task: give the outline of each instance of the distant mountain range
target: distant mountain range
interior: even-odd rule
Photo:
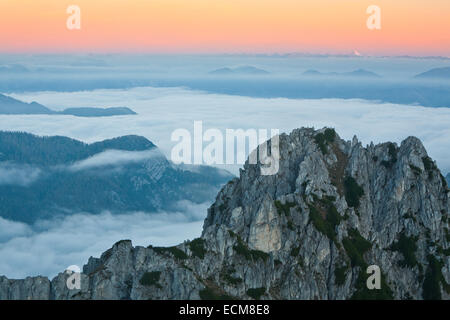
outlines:
[[[323,73],[313,69],[311,69],[304,72],[303,75],[312,76],[334,76],[339,77],[337,76],[354,77],[377,78],[381,78],[381,76],[373,72],[362,69],[359,69],[351,72],[337,73],[338,72]]]
[[[270,74],[268,71],[251,66],[240,66],[242,67],[230,68],[227,67],[218,69],[209,72],[209,74],[218,75],[263,75]]]
[[[100,117],[105,116],[128,115],[135,115],[136,113],[132,110],[126,107],[97,108],[86,107],[82,108],[69,108],[60,112],[52,110],[36,102],[28,103],[0,94],[0,114],[38,114],[61,115],[72,115],[80,117]]]
[[[166,159],[156,146],[144,137],[136,136],[125,136],[90,144],[60,136],[48,137],[39,137],[28,133],[10,132],[0,132],[0,216],[7,219],[31,223],[38,219],[80,212],[99,213],[106,210],[116,213],[139,211],[149,212],[173,209],[178,200],[187,200],[197,203],[213,200],[218,188],[234,176],[226,171],[204,166],[195,166],[191,169],[175,165]]]
[[[447,182],[450,187],[450,173],[448,173],[446,177]]]
[[[328,98],[373,100],[398,104],[415,105],[430,107],[450,107],[450,81],[435,81],[431,86],[428,80],[433,78],[418,78],[412,82],[412,75],[406,75],[402,78],[392,78],[387,74],[381,73],[382,78],[367,76],[361,76],[357,73],[347,77],[325,76],[312,76],[302,75],[303,69],[299,69],[298,73],[295,77],[273,71],[269,74],[235,73],[234,67],[218,69],[213,71],[200,74],[193,68],[190,74],[178,74],[170,72],[170,76],[156,72],[140,71],[136,73],[126,73],[113,69],[94,67],[97,68],[93,77],[90,68],[79,68],[49,64],[41,68],[40,64],[30,65],[30,73],[22,73],[12,76],[0,74],[0,92],[8,93],[15,92],[28,92],[49,91],[64,92],[87,91],[98,89],[119,89],[152,86],[160,88],[175,87],[183,87],[193,90],[213,93],[261,98],[316,99]],[[327,72],[326,66],[319,67],[314,64],[309,68],[316,68],[320,71]],[[254,61],[240,60],[244,66],[251,66]],[[258,59],[258,66],[264,69],[270,67],[263,61],[260,65]],[[351,71],[349,64],[345,63],[340,66],[346,70]],[[222,62],[225,67],[239,64],[230,62]],[[359,58],[361,68],[370,68],[360,60],[366,58]],[[440,60],[436,66],[444,65],[444,60]],[[117,71],[115,78],[110,75],[113,70]],[[71,76],[75,69],[77,76]],[[382,72],[377,68],[374,72]],[[391,68],[397,68],[394,63]]]
[[[435,68],[425,72],[419,74],[415,76],[415,78],[422,79],[434,79],[432,78],[439,79],[450,79],[450,67],[446,67],[442,68]]]

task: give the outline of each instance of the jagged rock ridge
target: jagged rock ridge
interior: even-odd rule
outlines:
[[[238,178],[231,180],[218,194],[215,203],[209,208],[201,238],[169,248],[133,247],[130,240],[119,241],[99,258],[91,257],[83,269],[80,290],[67,290],[66,283],[69,274],[61,273],[51,281],[41,277],[13,280],[0,277],[0,299],[215,299],[219,298],[260,299],[450,299],[449,191],[445,180],[417,137],[409,137],[398,146],[392,142],[363,147],[356,137],[350,142],[342,140],[332,129],[315,130],[304,128],[280,136],[280,170],[273,176],[260,176],[259,166],[246,163]],[[382,273],[382,290],[368,290],[366,286],[366,269],[370,264],[379,266]]]

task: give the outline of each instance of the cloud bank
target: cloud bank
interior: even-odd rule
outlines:
[[[450,108],[429,108],[418,106],[410,106],[355,99],[328,99],[306,100],[280,98],[268,99],[212,94],[178,88],[163,88],[141,87],[124,90],[98,90],[68,93],[46,92],[14,94],[13,97],[29,102],[34,100],[54,109],[60,109],[89,105],[128,106],[137,112],[139,116],[123,116],[100,118],[78,118],[71,116],[28,115],[0,116],[0,129],[5,130],[20,130],[42,135],[65,135],[88,142],[92,142],[127,134],[136,134],[144,136],[159,146],[166,156],[170,157],[171,150],[175,143],[170,140],[171,133],[177,128],[185,128],[192,132],[194,120],[202,120],[204,128],[233,129],[246,128],[278,129],[282,132],[289,132],[293,129],[303,126],[312,126],[319,128],[326,126],[335,127],[340,136],[350,141],[355,133],[364,144],[393,141],[398,143],[409,136],[414,135],[422,140],[430,155],[444,173],[450,172]],[[238,166],[221,166],[236,173]]]
[[[12,185],[27,186],[36,180],[41,176],[41,170],[32,166],[15,164],[7,162],[0,162],[0,185]]]
[[[147,213],[139,212],[117,215],[113,215],[107,212],[97,215],[85,213],[79,213],[58,219],[40,221],[31,226],[21,223],[0,218],[0,275],[5,275],[11,278],[23,278],[29,276],[43,275],[52,277],[61,272],[71,265],[77,265],[81,268],[87,261],[90,256],[98,257],[120,239],[131,239],[134,245],[149,246],[169,246],[178,244],[188,239],[193,239],[200,236],[202,226],[208,204],[195,204],[185,201],[179,203],[179,211],[173,212]]]
[[[83,160],[76,162],[67,168],[72,171],[77,171],[91,169],[106,166],[121,166],[130,163],[135,163],[154,158],[160,157],[163,155],[156,149],[152,149],[154,150],[138,151],[108,150],[105,151]]]
[[[157,145],[166,156],[170,157],[172,147],[177,143],[170,140],[171,134],[176,129],[185,128],[192,132],[194,121],[202,120],[204,129],[217,128],[225,133],[225,129],[278,129],[282,132],[289,132],[293,129],[304,126],[320,128],[325,126],[334,127],[342,138],[349,140],[356,134],[364,144],[393,141],[398,143],[409,136],[416,136],[422,140],[430,155],[444,173],[450,172],[450,108],[428,108],[354,99],[349,100],[335,99],[301,100],[281,98],[266,99],[203,93],[179,88],[160,88],[143,87],[126,90],[101,90],[67,93],[46,92],[15,94],[14,97],[28,102],[36,101],[56,110],[89,105],[128,106],[137,112],[138,116],[124,116],[97,118],[79,118],[71,116],[27,115],[0,115],[0,130],[24,131],[42,135],[64,135],[87,142],[93,142],[129,134],[143,135]],[[59,220],[44,221],[32,226],[0,219],[0,274],[16,277],[41,274],[51,276],[73,264],[82,265],[91,255],[97,256],[120,239],[132,239],[135,245],[173,245],[186,239],[199,236],[207,205],[196,206],[185,203],[178,212],[153,214],[137,213],[114,215],[107,213],[95,216],[81,213]],[[129,160],[127,156],[107,153],[77,163],[78,168],[94,167],[107,161],[118,163]],[[239,166],[221,166],[237,174]]]

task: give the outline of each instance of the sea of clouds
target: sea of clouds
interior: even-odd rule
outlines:
[[[171,141],[171,134],[175,129],[184,128],[193,133],[193,121],[203,121],[204,130],[211,128],[221,129],[225,136],[225,129],[253,128],[258,129],[278,129],[282,132],[289,132],[293,129],[304,126],[320,128],[325,126],[334,127],[342,138],[349,140],[355,135],[365,144],[391,141],[399,143],[404,139],[412,135],[421,139],[430,155],[444,173],[450,172],[450,109],[403,105],[356,99],[317,99],[313,100],[277,98],[270,99],[211,94],[179,88],[162,88],[140,87],[129,89],[100,90],[77,92],[45,92],[13,94],[13,97],[27,102],[36,101],[56,110],[61,110],[71,107],[87,107],[128,106],[139,114],[137,115],[91,118],[83,118],[71,116],[27,115],[0,115],[0,130],[25,131],[41,135],[63,135],[89,142],[130,134],[143,135],[157,145],[168,158],[176,142]],[[237,169],[231,166],[230,170],[237,174]]]
[[[16,164],[8,162],[0,162],[0,185],[12,185],[27,186],[35,181],[39,178],[41,174],[41,170],[25,164]]]
[[[188,239],[194,239],[200,235],[204,217],[209,203],[195,204],[185,201],[178,203],[180,210],[173,212],[146,213],[142,212],[127,213],[116,215],[106,212],[96,215],[85,213],[79,213],[51,220],[41,220],[32,225],[28,225],[24,223],[7,220],[0,217],[0,275],[5,275],[11,278],[21,278],[40,275],[52,277],[63,271],[71,265],[78,265],[81,269],[90,256],[98,257],[116,242],[122,239],[131,239],[134,245],[146,246],[150,245],[159,246],[171,246]]]
[[[303,126],[319,128],[326,126],[335,128],[342,138],[349,140],[355,135],[365,144],[392,141],[399,143],[408,136],[416,136],[422,140],[430,156],[437,161],[439,168],[445,173],[450,172],[450,109],[401,105],[354,99],[349,100],[335,99],[301,100],[281,98],[268,99],[212,94],[179,88],[162,88],[140,87],[129,89],[99,90],[67,93],[63,92],[45,92],[13,94],[14,98],[29,102],[36,101],[55,110],[62,110],[71,107],[105,107],[126,106],[136,111],[139,115],[93,118],[84,118],[61,115],[0,115],[0,130],[24,131],[42,135],[62,135],[89,142],[130,134],[142,135],[154,142],[168,158],[176,142],[171,141],[171,134],[175,129],[185,128],[192,132],[194,121],[203,121],[204,130],[211,128],[222,130],[225,136],[225,129],[279,129],[284,133]],[[83,265],[91,255],[98,256],[119,239],[132,239],[135,245],[174,245],[186,239],[199,236],[206,209],[210,203],[197,206],[185,202],[177,212],[166,212],[157,214],[135,213],[116,215],[105,213],[96,216],[85,213],[80,213],[58,220],[42,221],[32,226],[0,219],[0,273],[12,277],[21,277],[40,274],[51,277],[71,264]],[[237,166],[224,167],[237,174]],[[98,158],[82,165],[96,165]],[[3,169],[4,179],[11,179]]]

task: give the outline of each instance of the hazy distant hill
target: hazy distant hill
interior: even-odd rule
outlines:
[[[42,105],[35,102],[27,103],[23,102],[7,96],[0,94],[0,114],[56,114],[56,112],[49,109]]]
[[[175,165],[166,159],[156,146],[144,137],[136,136],[125,136],[89,144],[65,137],[58,136],[50,137],[40,137],[26,133],[10,132],[0,132],[0,217],[30,223],[40,218],[48,218],[57,215],[81,212],[99,213],[106,210],[116,213],[135,211],[152,212],[158,210],[171,210],[179,200],[187,200],[198,203],[212,200],[219,187],[233,177],[230,173],[215,168],[194,166],[191,170]]]
[[[427,78],[446,79],[450,79],[450,67],[445,67],[443,68],[435,68],[425,72],[419,74],[414,77],[419,79],[423,78]]]
[[[126,115],[136,115],[137,113],[130,109],[126,107],[122,107],[100,108],[93,108],[86,107],[82,108],[69,108],[59,113],[83,117],[103,117],[107,116]]]
[[[381,76],[373,72],[362,69],[359,69],[354,71],[346,73],[345,73],[340,74],[346,76],[359,77],[368,77],[381,78]]]
[[[169,76],[147,73],[142,77],[135,74],[118,73],[116,77],[111,77],[109,73],[99,73],[93,78],[86,69],[86,74],[79,72],[76,77],[69,76],[71,71],[45,73],[41,76],[34,76],[32,72],[24,76],[18,77],[0,76],[0,92],[49,91],[65,92],[86,91],[97,89],[113,89],[152,86],[150,87],[185,87],[189,89],[221,94],[234,95],[262,98],[319,99],[328,98],[376,100],[389,103],[418,105],[430,107],[450,107],[450,81],[435,81],[432,86],[428,81],[407,81],[412,79],[408,74],[403,78],[396,79],[389,77],[389,73],[383,74],[383,78],[371,77],[344,77],[320,76],[315,77],[306,75],[294,77],[290,76],[284,76],[283,72],[257,75],[228,73],[230,75],[210,74],[201,74],[194,68],[190,75]],[[346,64],[340,67],[346,70],[352,70],[353,66]]]
[[[303,75],[314,76],[334,76],[339,77],[337,76],[354,77],[375,78],[381,78],[381,76],[373,72],[362,69],[358,69],[350,72],[340,73],[335,72],[323,73],[313,69],[311,69],[304,72]]]
[[[43,114],[56,115],[61,114],[68,115],[72,115],[80,117],[101,117],[105,116],[128,115],[135,115],[136,113],[132,110],[126,107],[97,108],[86,107],[78,108],[69,108],[60,112],[54,111],[42,105],[35,102],[29,103],[23,102],[19,100],[0,94],[0,114]]]
[[[209,74],[220,75],[260,75],[269,74],[269,72],[265,70],[261,69],[251,66],[240,66],[242,67],[230,68],[227,67],[218,69],[209,72]]]

